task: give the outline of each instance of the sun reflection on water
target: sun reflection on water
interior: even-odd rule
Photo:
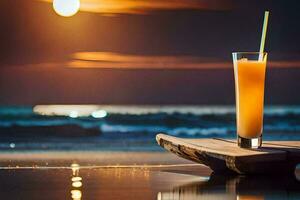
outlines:
[[[101,106],[95,105],[37,105],[33,107],[33,112],[39,115],[50,116],[66,116],[71,118],[86,117],[91,117],[100,119],[101,118],[105,118],[108,114],[107,110],[101,109]]]
[[[213,175],[207,181],[193,182],[179,186],[175,186],[172,190],[159,192],[157,194],[157,200],[183,200],[187,199],[192,200],[200,199],[215,200],[224,199],[239,200],[263,200],[268,198],[268,196],[274,192],[267,184],[273,182],[273,181],[266,178],[257,179],[240,176]]]

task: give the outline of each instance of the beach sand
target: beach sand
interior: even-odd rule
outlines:
[[[169,153],[155,152],[95,152],[90,151],[82,152],[17,152],[11,153],[9,152],[0,154],[0,194],[2,199],[74,199],[78,200],[83,199],[120,199],[124,200],[139,199],[171,200],[218,199],[299,199],[300,195],[299,170],[296,171],[297,176],[274,176],[270,177],[254,176],[216,175],[207,167],[187,161]]]

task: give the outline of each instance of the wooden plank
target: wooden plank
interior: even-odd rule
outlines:
[[[244,149],[240,148],[234,143],[229,140],[221,140],[213,138],[214,139],[187,139],[179,138],[167,135],[162,135],[158,134],[157,137],[171,142],[174,144],[187,146],[192,147],[201,151],[205,151],[221,155],[239,157],[255,155],[264,155],[268,156],[270,154],[274,154],[279,155],[284,154],[286,153],[280,150],[267,148],[255,149]]]
[[[263,142],[264,146],[275,146],[281,148],[289,148],[294,151],[296,151],[300,150],[300,141],[267,141]]]
[[[163,134],[158,134],[156,138],[159,145],[181,157],[209,166],[213,171],[233,171],[241,174],[246,173],[262,173],[279,171],[282,172],[291,172],[300,161],[300,141],[270,141],[263,143],[263,147],[258,149],[243,149],[238,147],[235,141],[231,140],[217,139],[187,139],[179,138]]]

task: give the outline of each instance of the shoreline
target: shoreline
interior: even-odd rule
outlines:
[[[196,164],[190,161],[189,161],[167,152],[123,152],[107,151],[105,152],[93,151],[45,151],[43,152],[10,152],[0,153],[0,163],[2,167],[7,166],[13,167],[14,166],[24,167],[29,166],[29,167],[36,166],[44,166],[48,167],[53,166],[62,166],[69,167],[73,163],[81,164],[79,166],[101,166],[108,165],[113,166],[130,165],[134,166],[135,165],[173,165]]]
[[[83,152],[28,152],[0,153],[0,174],[1,186],[0,195],[6,199],[35,199],[41,195],[46,199],[71,199],[75,200],[84,199],[93,199],[97,198],[115,200],[119,199],[126,200],[136,199],[151,200],[173,200],[196,199],[212,199],[216,200],[221,199],[245,199],[250,196],[251,198],[259,200],[272,197],[278,197],[278,199],[289,199],[291,195],[297,199],[300,197],[300,169],[296,170],[295,176],[282,176],[279,174],[276,176],[245,176],[222,174],[221,175],[215,174],[207,167],[203,165],[194,163],[167,152],[99,152],[95,151]]]

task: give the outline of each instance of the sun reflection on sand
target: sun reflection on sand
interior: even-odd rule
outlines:
[[[71,182],[72,180],[72,188],[70,192],[71,192],[71,198],[74,200],[81,200],[82,196],[82,192],[80,188],[82,187],[82,177],[79,176],[80,165],[75,163],[71,165],[72,175]]]

